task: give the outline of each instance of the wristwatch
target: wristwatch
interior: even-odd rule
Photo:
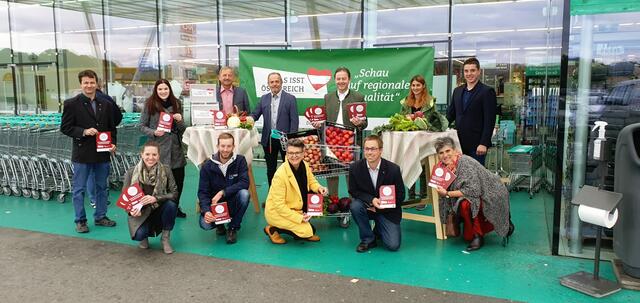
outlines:
[[[448,190],[445,196],[447,199],[452,198],[449,196],[449,192]]]

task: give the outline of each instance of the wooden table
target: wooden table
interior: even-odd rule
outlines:
[[[216,152],[218,136],[223,132],[227,132],[233,135],[235,144],[234,153],[243,155],[247,160],[250,185],[249,188],[251,199],[254,205],[254,209],[256,213],[260,213],[260,207],[254,178],[251,165],[253,158],[253,148],[259,145],[259,135],[256,129],[249,130],[240,128],[230,129],[208,126],[193,126],[186,129],[182,139],[183,143],[188,144],[187,157],[198,169],[202,163],[211,157]]]
[[[460,146],[456,130],[450,130],[443,132],[429,132],[423,131],[401,132],[382,132],[382,140],[384,144],[382,157],[399,165],[401,170],[403,181],[408,188],[416,183],[423,170],[427,172],[428,177],[432,169],[438,161],[434,144],[436,139],[442,137],[451,137],[459,150]],[[433,215],[426,215],[403,212],[403,219],[413,220],[435,224],[436,234],[437,239],[446,239],[443,222],[440,219],[439,200],[437,192],[434,188],[428,187],[431,191],[429,198],[420,200],[423,203],[432,203]]]

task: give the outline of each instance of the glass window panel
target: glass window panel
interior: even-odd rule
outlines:
[[[53,21],[53,12],[49,2],[43,2],[41,4],[25,4],[13,2],[9,2],[9,6],[11,17],[11,27],[14,53],[16,62],[21,63],[53,62],[56,60],[55,55],[55,39]]]
[[[10,40],[8,10],[8,4],[5,2],[0,2],[0,63],[6,63],[11,62],[10,53]]]
[[[242,43],[253,44],[285,44],[284,1],[234,1],[232,2],[226,2],[221,6],[222,18],[222,26],[223,40],[225,44],[238,44]]]
[[[61,89],[61,96],[63,100],[74,96],[80,92],[79,82],[77,76],[80,71],[88,69],[95,71],[100,79],[99,83],[102,87],[103,92],[106,92],[104,66],[104,37],[103,20],[101,15],[102,6],[100,1],[85,1],[81,2],[56,2],[56,21],[59,56],[59,74]]]
[[[219,60],[219,51],[216,15],[216,0],[194,2],[160,1],[161,31],[160,55],[164,78],[176,80],[183,84],[182,94],[187,95],[189,91],[186,86],[187,83],[216,83]]]
[[[160,75],[158,57],[158,49],[156,15],[156,1],[146,0],[133,2],[118,0],[108,1],[105,8],[106,14],[105,19],[107,39],[108,85],[120,87],[123,101],[122,105],[126,112],[138,112],[146,99],[151,93],[153,85]]]
[[[448,25],[449,1],[444,0],[432,1],[428,4],[423,4],[418,1],[413,1],[400,4],[396,1],[382,1],[377,1],[377,9],[374,11],[368,11],[369,14],[375,14],[375,43],[391,43],[421,41],[448,40]]]
[[[295,0],[290,2],[292,8],[290,21],[291,35],[291,45],[295,48],[359,48],[361,45],[361,26],[360,1],[305,1]]]

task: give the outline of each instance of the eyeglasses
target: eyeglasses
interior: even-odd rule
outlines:
[[[380,149],[381,148],[375,147],[365,147],[364,150],[367,151],[376,151]]]
[[[287,155],[292,156],[300,156],[305,152],[287,152]]]

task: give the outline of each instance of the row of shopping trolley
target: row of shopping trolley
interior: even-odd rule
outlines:
[[[63,204],[67,195],[72,189],[72,179],[73,169],[71,159],[72,140],[60,132],[60,126],[61,114],[57,113],[19,116],[0,116],[0,181],[1,193],[5,195],[21,196],[36,199],[50,200],[55,194],[57,200]],[[118,127],[118,151],[111,155],[111,171],[109,182],[114,188],[121,185],[123,177],[127,170],[138,162],[139,158],[138,148],[142,141],[143,136],[138,127],[139,119],[139,113],[125,113],[122,122]]]

